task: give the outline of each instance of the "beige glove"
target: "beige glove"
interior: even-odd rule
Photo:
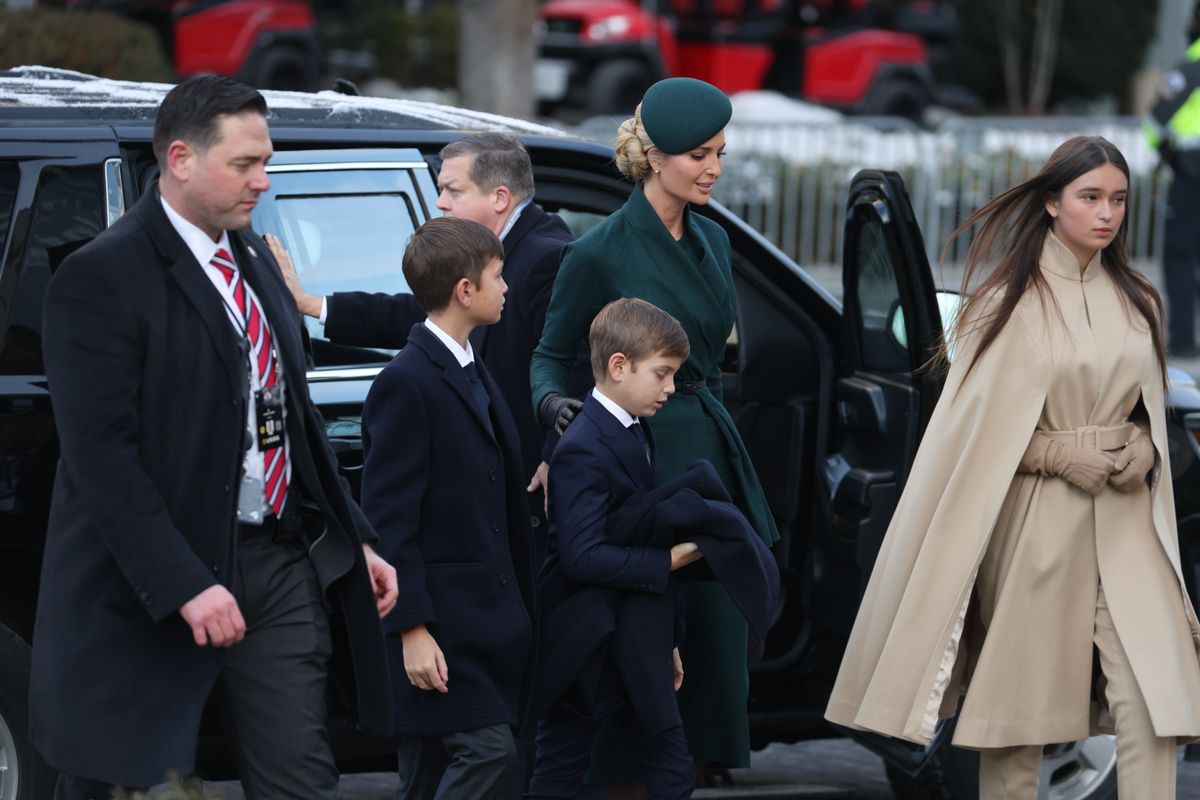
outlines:
[[[1019,472],[1061,477],[1089,494],[1096,495],[1104,488],[1114,470],[1114,458],[1102,451],[1062,444],[1039,432],[1035,431],[1018,467]]]
[[[1114,472],[1108,479],[1109,484],[1120,492],[1131,492],[1140,484],[1144,484],[1147,475],[1154,465],[1155,459],[1155,449],[1148,433],[1139,428],[1140,433],[1118,453],[1114,465]]]

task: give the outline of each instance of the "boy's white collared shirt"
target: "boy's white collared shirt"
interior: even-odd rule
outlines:
[[[599,403],[621,423],[623,427],[628,428],[634,424],[639,424],[639,420],[630,414],[620,406],[602,393],[599,388],[593,388],[592,393]]]
[[[427,318],[423,324],[450,350],[461,367],[464,367],[475,360],[471,343],[467,342],[466,348],[462,347],[455,339],[434,323],[431,319]]]

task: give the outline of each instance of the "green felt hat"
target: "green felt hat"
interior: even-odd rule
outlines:
[[[710,139],[727,125],[732,115],[732,105],[727,96],[713,85],[693,78],[680,77],[664,79],[654,84],[646,91],[641,104],[641,121],[646,133],[657,148],[666,154],[679,154],[694,149]]]

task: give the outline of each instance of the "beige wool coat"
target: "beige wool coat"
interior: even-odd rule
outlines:
[[[968,373],[979,339],[970,320],[957,343],[957,353],[874,567],[825,715],[833,723],[927,744],[940,717],[949,716],[965,692],[954,744],[977,748],[1073,741],[1105,728],[1108,719],[1093,681],[1093,638],[1098,583],[1102,583],[1115,625],[1159,736],[1200,736],[1200,629],[1181,576],[1166,440],[1163,385],[1147,324],[1127,308],[1097,255],[1081,275],[1077,259],[1052,233],[1047,235],[1040,264],[1054,300],[1044,309],[1036,291],[1027,292],[995,340]],[[1075,431],[1087,442],[1088,426],[1116,426],[1133,418],[1147,420],[1157,459],[1145,485],[1127,494],[1107,486],[1095,497],[1058,478],[1016,472],[1034,430]]]

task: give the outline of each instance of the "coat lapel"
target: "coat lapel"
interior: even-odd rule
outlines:
[[[229,235],[236,263],[261,304],[272,335],[272,339],[283,365],[287,382],[293,386],[307,380],[303,366],[306,362],[300,332],[302,322],[290,297],[284,297],[269,271],[274,270],[278,281],[283,281],[276,265],[264,245],[243,231],[230,231]]]
[[[163,263],[169,276],[180,288],[203,322],[234,391],[244,392],[248,378],[242,350],[217,291],[181,238],[171,225],[161,205],[157,188],[142,197],[133,211],[163,257]]]
[[[490,420],[484,418],[483,414],[474,401],[466,373],[451,353],[425,325],[415,325],[407,342],[415,345],[424,352],[435,366],[441,368],[443,378],[460,398],[487,437],[494,441]]]
[[[600,429],[603,442],[616,456],[635,483],[641,487],[648,488],[653,485],[653,469],[636,437],[627,429],[590,394],[582,412]],[[653,454],[653,443],[650,450]]]

